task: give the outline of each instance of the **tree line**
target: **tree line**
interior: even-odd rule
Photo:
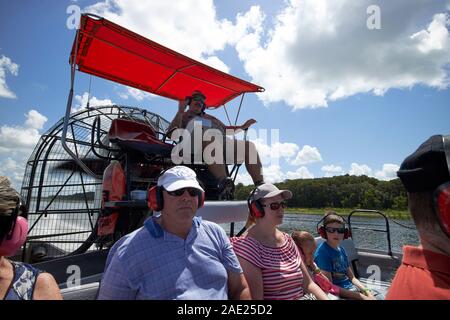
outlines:
[[[359,208],[380,210],[382,209],[407,210],[407,198],[406,191],[398,178],[388,181],[381,181],[377,179],[365,176],[352,176],[348,175],[325,178],[305,179],[287,180],[281,183],[277,183],[276,186],[281,189],[290,189],[293,193],[293,197],[288,203],[290,207],[311,208],[324,208],[328,207],[339,208]],[[251,185],[247,187],[240,183],[236,185],[235,196],[236,200],[246,200],[248,196],[254,187]]]

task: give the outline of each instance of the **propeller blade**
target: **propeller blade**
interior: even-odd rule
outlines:
[[[102,175],[105,169],[109,163],[109,161],[105,159],[94,159],[82,159],[83,163],[96,175]],[[53,166],[51,170],[54,172],[60,170],[66,171],[85,172],[78,164],[75,160],[71,159],[67,159],[67,160],[59,162],[57,165]]]

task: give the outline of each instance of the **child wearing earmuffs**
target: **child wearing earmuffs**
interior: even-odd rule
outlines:
[[[0,177],[0,300],[58,300],[62,299],[58,286],[52,275],[48,273],[43,272],[28,264],[11,260],[7,258],[12,256],[18,251],[25,241],[28,230],[28,225],[27,221],[22,215],[24,209],[21,203],[20,195],[10,185],[9,180],[5,177]]]
[[[366,296],[372,299],[376,299],[373,295],[355,276],[349,264],[347,255],[344,248],[340,245],[343,240],[348,237],[349,231],[345,226],[345,222],[344,218],[334,212],[327,212],[323,219],[323,225],[318,228],[319,234],[327,240],[320,244],[314,254],[314,261],[326,277],[335,285],[344,289],[357,292],[361,292]]]
[[[317,245],[313,235],[306,231],[295,231],[290,235],[296,244],[302,256],[302,258],[314,282],[320,286],[322,290],[326,293],[330,299],[336,299],[339,297],[347,299],[364,300],[371,300],[371,298],[359,292],[344,289],[332,283],[322,272],[314,261],[314,253],[317,247]]]

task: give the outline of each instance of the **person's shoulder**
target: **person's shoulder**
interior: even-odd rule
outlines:
[[[245,247],[254,249],[258,249],[260,247],[258,246],[259,242],[257,240],[251,237],[246,236],[244,237],[234,237],[230,238],[231,243],[236,247]]]
[[[198,218],[196,218],[200,226],[205,229],[206,232],[211,232],[215,234],[225,235],[226,237],[226,234],[222,227],[220,227],[217,223],[210,221],[205,220]]]
[[[204,113],[202,116],[205,118],[209,119],[213,119],[221,121],[219,119],[212,115],[207,113]]]
[[[342,254],[346,256],[347,254],[345,249],[343,245],[342,247],[342,244],[338,246],[338,251]]]
[[[328,246],[326,241],[324,241],[318,245],[316,251],[316,252],[323,251],[327,250],[329,246]]]
[[[286,241],[290,244],[293,243],[295,244],[294,240],[292,239],[291,235],[285,232],[281,231],[282,235]]]
[[[46,272],[42,272],[37,277],[33,295],[33,300],[61,300],[62,298],[60,291],[55,279],[51,274]]]
[[[211,221],[205,220],[200,217],[194,217],[194,220],[198,221],[202,226],[214,229],[217,229],[221,227],[216,223]]]
[[[111,252],[114,252],[121,256],[125,255],[129,250],[131,248],[138,247],[142,246],[143,243],[147,242],[148,238],[150,238],[148,232],[145,228],[146,227],[142,227],[124,236],[115,243],[111,249]]]
[[[32,275],[34,274],[36,276],[40,274],[41,273],[46,272],[28,263],[23,262],[21,261],[17,261],[9,260],[10,262],[13,266],[16,271],[14,272],[17,272]]]

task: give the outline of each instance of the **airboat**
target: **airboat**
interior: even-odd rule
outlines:
[[[82,72],[173,100],[182,100],[196,89],[207,95],[208,108],[226,108],[226,103],[241,96],[236,122],[246,93],[263,92],[263,88],[215,69],[172,50],[101,17],[91,14],[82,14],[70,55],[71,81],[65,116],[43,134],[27,162],[21,193],[26,203],[30,228],[27,240],[17,259],[31,263],[53,274],[61,288],[65,299],[94,299],[97,291],[109,249],[120,237],[141,227],[146,218],[154,214],[149,208],[146,199],[146,191],[155,184],[161,171],[174,165],[171,159],[171,151],[177,142],[171,140],[168,121],[159,115],[144,108],[120,105],[88,106],[76,112],[71,112],[76,72]],[[218,183],[210,173],[206,164],[189,164],[205,187],[207,202],[197,214],[208,220],[229,225],[228,234],[233,236],[236,222],[242,226],[248,215],[247,202],[234,200],[234,189],[219,190]],[[386,252],[355,250],[352,240],[346,240],[348,248],[361,277],[369,277],[368,266],[376,264],[383,269],[382,280],[376,284],[387,289],[391,273],[400,265],[401,254],[393,254],[390,249]],[[240,165],[234,165],[227,173],[234,182]],[[77,269],[79,281],[68,281]],[[389,229],[386,218],[387,234]]]

